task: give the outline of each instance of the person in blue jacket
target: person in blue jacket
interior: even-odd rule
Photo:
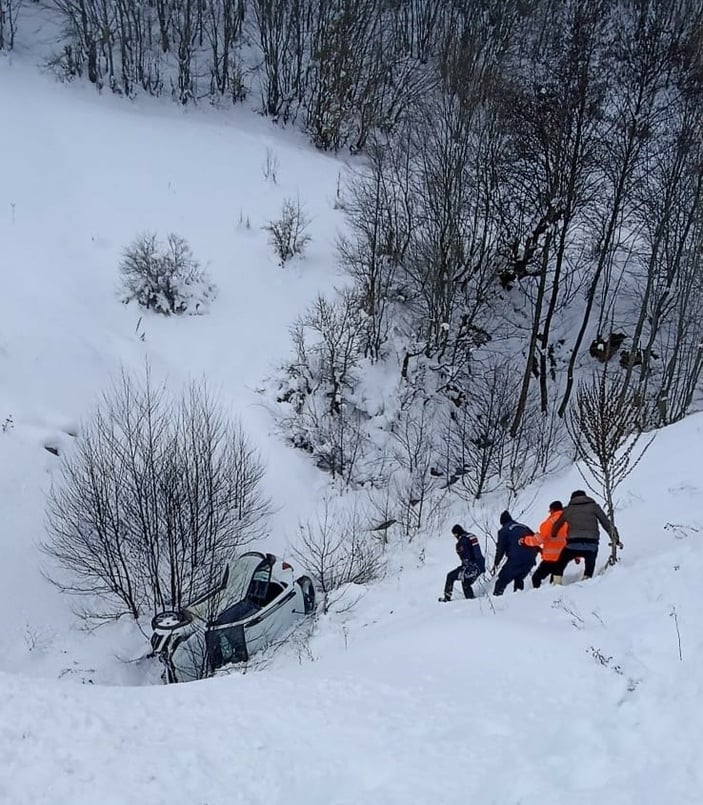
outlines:
[[[485,560],[481,551],[478,538],[474,534],[466,532],[462,525],[456,524],[452,528],[452,533],[456,540],[456,551],[461,561],[461,565],[448,573],[446,579],[443,597],[438,600],[444,603],[451,600],[454,585],[457,580],[461,580],[464,597],[471,600],[475,597],[471,586],[485,570]]]
[[[498,533],[495,561],[492,570],[493,574],[503,559],[507,557],[507,561],[500,570],[494,589],[494,596],[501,596],[508,585],[512,582],[515,591],[524,589],[524,580],[530,572],[536,561],[537,552],[535,548],[520,544],[523,537],[532,536],[534,532],[526,525],[516,522],[507,510],[500,515],[501,528]]]

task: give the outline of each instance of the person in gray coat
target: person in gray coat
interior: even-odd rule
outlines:
[[[566,545],[555,565],[553,573],[553,583],[561,585],[564,570],[570,561],[580,557],[584,559],[584,579],[591,578],[594,573],[599,541],[599,525],[613,539],[617,539],[617,534],[612,524],[601,507],[582,490],[576,490],[572,494],[568,504],[552,527],[552,534],[554,538],[564,522],[568,525],[568,529]]]

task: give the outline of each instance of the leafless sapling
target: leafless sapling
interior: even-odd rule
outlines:
[[[622,547],[615,523],[615,491],[635,468],[654,439],[654,435],[645,436],[645,444],[639,444],[644,434],[638,419],[639,406],[631,393],[627,393],[626,380],[621,372],[609,370],[607,365],[589,379],[579,382],[575,403],[571,408],[566,421],[567,430],[575,448],[577,458],[585,465],[586,472],[577,465],[587,485],[595,492],[603,496],[613,531],[609,536],[611,549],[609,564],[616,563],[618,547]]]

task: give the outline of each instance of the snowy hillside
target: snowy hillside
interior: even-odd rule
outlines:
[[[42,577],[43,498],[59,460],[46,446],[62,452],[107,381],[122,365],[139,371],[147,358],[158,376],[174,383],[205,375],[227,409],[238,416],[268,461],[267,488],[277,507],[266,549],[281,550],[320,501],[327,482],[310,464],[278,439],[257,387],[289,348],[288,328],[316,292],[335,286],[334,238],[343,221],[333,207],[341,162],[314,153],[300,139],[246,113],[185,112],[152,102],[128,104],[77,86],[65,87],[0,59],[0,107],[13,113],[0,128],[0,270],[2,297],[0,330],[0,439],[0,509],[3,519],[0,601],[6,617],[0,637],[0,803],[224,805],[302,804],[507,805],[647,805],[700,803],[703,786],[703,743],[697,718],[703,687],[703,640],[698,622],[701,605],[703,498],[698,452],[703,436],[703,414],[663,430],[618,495],[618,520],[625,548],[619,566],[583,585],[573,569],[565,586],[489,598],[490,582],[476,602],[436,603],[446,573],[454,564],[451,523],[496,518],[505,502],[496,498],[471,511],[458,502],[447,513],[443,532],[395,544],[383,583],[346,590],[309,636],[302,632],[260,669],[181,686],[152,685],[158,669],[134,660],[145,652],[146,639],[126,622],[85,633],[71,612],[71,603]],[[161,320],[120,303],[116,271],[121,252],[137,233],[148,229],[184,235],[219,287],[210,315]],[[288,196],[299,196],[312,220],[309,253],[281,271],[262,229]],[[512,513],[534,526],[544,515],[547,502],[584,483],[574,469],[525,493]],[[263,177],[268,148],[280,162],[276,184]]]
[[[3,464],[0,492],[8,538],[0,573],[0,587],[19,615],[0,639],[1,667],[18,668],[30,643],[64,643],[55,634],[73,620],[68,603],[41,579],[35,543],[42,537],[43,494],[58,460],[43,447],[64,448],[106,384],[123,366],[140,373],[147,359],[156,375],[177,389],[183,381],[204,376],[228,413],[238,417],[268,463],[267,488],[281,514],[274,518],[270,550],[284,545],[283,524],[306,512],[311,491],[321,480],[295,451],[280,450],[271,419],[255,389],[289,349],[288,328],[318,291],[331,288],[336,280],[330,259],[340,217],[332,210],[341,163],[315,154],[292,134],[273,138],[271,126],[253,116],[184,114],[170,106],[149,104],[146,109],[106,97],[97,115],[95,95],[77,86],[67,88],[0,60],[0,104],[13,112],[13,126],[0,126],[0,145],[4,153],[0,203],[2,318],[0,326],[0,414]],[[218,286],[219,295],[210,315],[168,320],[120,303],[117,268],[123,249],[145,229],[164,235],[173,231],[185,237]],[[283,198],[299,195],[311,219],[311,241],[305,260],[280,270],[262,227],[279,213]],[[268,148],[279,162],[277,184],[263,177]],[[47,610],[52,612],[52,625],[45,622]]]

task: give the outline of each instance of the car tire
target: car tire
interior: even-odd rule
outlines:
[[[307,615],[311,614],[315,608],[315,589],[313,583],[309,577],[305,576],[301,576],[295,583],[300,587],[303,599],[304,607],[304,613]]]
[[[153,631],[159,630],[162,633],[179,629],[187,625],[191,622],[191,617],[183,610],[170,610],[159,613],[152,618],[151,626]]]

